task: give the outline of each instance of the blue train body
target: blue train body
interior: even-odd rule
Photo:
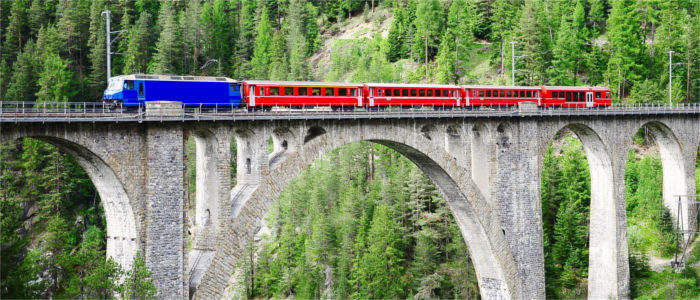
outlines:
[[[241,83],[228,78],[222,77],[180,76],[158,75],[144,75],[137,74],[116,76],[111,78],[107,89],[104,93],[104,101],[117,103],[121,103],[124,107],[132,107],[143,106],[146,101],[180,101],[186,106],[209,106],[232,107],[246,106],[241,93]]]

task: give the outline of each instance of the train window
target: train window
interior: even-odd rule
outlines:
[[[294,88],[292,87],[285,87],[284,90],[284,95],[287,96],[293,96],[294,94]]]
[[[347,89],[345,88],[339,88],[338,91],[338,96],[347,96]]]
[[[270,87],[270,95],[276,96],[280,95],[280,88],[278,87]]]
[[[144,96],[144,84],[145,83],[141,82],[139,84],[139,96]]]
[[[525,91],[520,91],[520,97],[523,98],[525,97]]]
[[[484,97],[484,92],[483,90],[479,90],[479,97]],[[490,91],[487,91],[487,94],[490,94]]]
[[[601,98],[601,92],[597,92],[595,93],[596,97],[597,98]]]
[[[532,97],[532,92],[531,91],[527,91],[526,93],[526,97],[528,97],[528,98]]]
[[[610,96],[610,92],[606,92],[605,94],[607,99],[608,98],[609,100]]]
[[[419,96],[424,97],[425,95],[425,91],[424,89],[420,89],[419,92]]]
[[[428,89],[427,91],[427,95],[428,97],[432,97],[433,96],[433,92],[435,92],[431,89]]]
[[[538,97],[539,96],[539,92],[538,91],[534,91],[533,93],[533,97]]]
[[[130,80],[126,80],[128,81],[125,81],[125,88],[129,90],[133,90],[134,88],[134,81]]]
[[[358,90],[354,88],[350,90],[351,92],[351,96],[356,96],[356,91]]]
[[[401,92],[400,89],[393,89],[393,96],[401,96]]]
[[[452,97],[455,97],[455,90],[452,90],[450,93],[451,98]]]
[[[402,96],[408,96],[408,89],[402,89]]]
[[[335,96],[334,89],[335,88],[325,88],[325,96]]]
[[[552,93],[552,97],[554,98],[558,98],[559,96],[559,92],[557,91],[553,91]]]
[[[473,97],[477,97],[477,92],[475,89],[473,92]]]
[[[486,97],[491,97],[491,90],[487,90],[486,93]],[[483,94],[483,91],[480,91],[480,94]],[[479,95],[482,96],[484,95]]]
[[[500,90],[499,92],[499,96],[501,97],[505,97],[505,91],[504,90]]]
[[[320,96],[321,94],[321,88],[317,87],[313,88],[312,89],[312,94],[310,95],[315,96]]]
[[[508,90],[507,92],[506,90],[507,96],[508,97],[512,97],[512,91]]]
[[[308,94],[308,88],[306,87],[299,87],[298,90],[298,95],[301,96],[307,96]]]
[[[239,85],[234,83],[231,83],[230,86],[230,91],[239,91]]]
[[[572,97],[571,92],[565,92],[566,98],[566,102],[570,102],[572,101]]]
[[[418,94],[417,93],[416,89],[411,89],[410,91],[410,95],[414,97]]]

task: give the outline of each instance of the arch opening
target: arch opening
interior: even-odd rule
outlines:
[[[580,297],[587,294],[589,298],[604,298],[618,294],[616,239],[617,232],[612,163],[605,145],[600,137],[589,127],[579,124],[569,124],[557,132],[550,142],[542,161],[541,182],[541,191],[545,263],[545,277],[547,297],[560,298]]]
[[[219,144],[218,140],[213,133],[207,130],[195,130],[191,132],[191,137],[194,141],[194,148],[189,140],[188,153],[194,152],[194,159],[188,157],[188,173],[194,171],[194,174],[189,175],[190,180],[194,176],[194,199],[190,199],[190,203],[193,203],[194,209],[194,248],[198,249],[203,248],[210,248],[213,237],[208,235],[214,234],[220,225],[220,221],[217,213],[210,213],[219,211],[219,181],[218,168],[219,162],[217,149]],[[213,230],[213,234],[208,232]],[[192,190],[191,184],[189,189]]]
[[[139,246],[135,217],[124,187],[112,168],[98,155],[85,147],[61,138],[37,135],[25,137],[2,143],[3,162],[0,166],[2,173],[9,171],[13,173],[12,178],[4,178],[0,187],[3,192],[0,198],[4,202],[13,198],[21,202],[17,225],[21,226],[16,233],[35,238],[30,247],[51,252],[38,254],[25,253],[20,258],[35,257],[36,261],[28,264],[35,264],[48,257],[74,255],[70,249],[84,251],[104,251],[106,259],[110,259],[126,270],[130,270]],[[68,262],[67,276],[85,276],[94,272],[101,272],[102,280],[119,280],[117,272],[108,265],[97,264],[93,261]],[[32,276],[52,276],[50,270],[42,270],[40,274],[33,274],[33,268],[27,270],[22,262],[15,261],[16,271],[23,272],[20,277],[35,280]],[[34,290],[34,285],[22,287],[23,292],[32,291],[46,297],[55,293],[48,290]],[[53,288],[65,289],[68,282],[57,282]],[[34,226],[42,226],[46,231],[38,236]],[[99,295],[100,291],[91,291],[80,295]],[[3,284],[3,295],[11,291]],[[3,255],[10,255],[9,249],[3,248]],[[101,259],[90,254],[84,257]],[[21,284],[16,277],[11,282]],[[23,245],[18,251],[26,251]],[[63,291],[69,296],[73,292]],[[83,273],[75,273],[78,268]],[[106,244],[101,248],[103,239]],[[13,156],[19,153],[23,156]]]
[[[324,128],[317,126],[313,126],[308,129],[307,134],[304,138],[304,144],[305,144],[314,139],[326,133],[326,131]]]
[[[455,256],[457,249],[447,250],[448,246],[459,248],[463,259],[470,250],[479,253],[470,260],[464,260],[462,264],[487,264],[494,259],[477,256],[484,251],[471,249],[480,247],[476,243],[468,250],[462,238],[466,233],[479,240],[478,234],[471,231],[478,225],[465,220],[473,218],[473,214],[456,184],[437,164],[415,149],[400,143],[382,140],[368,140],[373,143],[355,142],[344,145],[316,159],[297,176],[272,203],[266,218],[268,222],[260,231],[255,239],[266,235],[270,242],[256,251],[256,256],[270,258],[273,262],[260,262],[254,273],[264,277],[271,273],[266,268],[290,257],[302,257],[311,256],[319,267],[306,267],[304,274],[295,274],[306,280],[310,274],[318,274],[320,282],[333,283],[331,288],[316,286],[310,294],[299,285],[293,288],[297,297],[317,296],[349,297],[353,289],[348,286],[348,278],[339,278],[335,270],[344,269],[350,273],[359,271],[349,267],[355,258],[358,266],[366,263],[361,257],[341,257],[331,253],[347,253],[365,250],[371,253],[373,245],[381,244],[388,247],[393,241],[402,240],[425,247],[428,266],[434,259]],[[417,262],[402,265],[405,271],[411,270],[426,280],[449,281],[452,275],[463,286],[470,285],[460,294],[441,295],[447,297],[475,297],[477,279],[474,269],[450,275],[436,269],[437,264],[420,269]],[[403,298],[415,294],[441,296],[438,287],[426,288],[420,291],[414,289],[411,293],[398,295]],[[390,295],[380,293],[395,291],[396,287],[390,284],[374,294],[364,294],[367,290],[360,292],[360,297],[384,297]],[[246,295],[268,297],[276,294],[284,279],[269,287],[258,287],[269,294]],[[407,187],[395,180],[416,181],[411,197],[403,196]],[[249,273],[250,261],[241,264],[238,272]],[[387,270],[396,270],[396,261],[387,262]],[[437,196],[438,192],[451,199],[449,204]],[[460,220],[447,227],[452,214]],[[397,229],[380,231],[376,222],[383,222],[383,228]],[[396,252],[377,252],[398,258]],[[358,235],[375,240],[361,242]],[[304,240],[305,247],[294,246],[300,240]],[[494,279],[500,291],[507,290]],[[413,170],[407,174],[397,175],[401,171]],[[349,234],[329,234],[332,232],[344,232]],[[286,253],[290,249],[303,252]],[[249,259],[251,251],[242,256]],[[485,271],[481,274],[487,278],[489,272]],[[365,242],[367,247],[356,248]],[[460,241],[451,241],[456,236]],[[438,207],[435,201],[442,201]]]

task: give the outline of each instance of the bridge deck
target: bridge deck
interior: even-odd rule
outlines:
[[[496,106],[475,108],[441,107],[436,110],[432,107],[412,108],[390,108],[386,110],[372,111],[363,108],[352,111],[332,111],[327,108],[290,109],[286,107],[276,107],[266,112],[250,112],[245,109],[232,109],[224,107],[203,109],[186,107],[178,116],[146,116],[142,108],[134,111],[111,111],[100,103],[77,103],[73,102],[59,103],[0,102],[0,123],[59,123],[82,122],[167,122],[236,121],[263,120],[327,120],[437,118],[498,118],[543,117],[594,116],[700,115],[700,104],[674,104],[616,105],[605,108],[569,108],[553,107],[534,110],[522,109],[512,106]]]

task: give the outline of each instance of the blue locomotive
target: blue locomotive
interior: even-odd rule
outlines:
[[[241,95],[241,83],[226,77],[181,76],[171,75],[156,75],[132,74],[111,77],[107,88],[104,93],[103,101],[117,105],[121,104],[125,108],[144,106],[144,102],[164,100],[181,102],[186,106],[201,106],[238,107],[246,104]]]

